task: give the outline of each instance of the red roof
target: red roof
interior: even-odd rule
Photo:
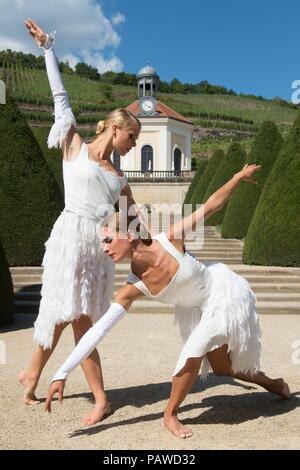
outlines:
[[[184,122],[188,124],[193,125],[193,123],[160,101],[158,100],[157,102],[156,111],[158,114],[158,116],[142,116],[143,118],[145,117],[149,117],[153,118],[158,117],[167,117],[172,118],[176,120]],[[140,115],[139,101],[137,100],[129,105],[126,109],[136,116]]]

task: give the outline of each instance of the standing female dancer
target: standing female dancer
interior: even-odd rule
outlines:
[[[71,322],[76,343],[92,325],[108,309],[112,294],[114,275],[114,264],[104,253],[103,248],[99,242],[99,226],[110,212],[121,194],[127,197],[127,202],[130,207],[134,203],[126,178],[113,165],[110,159],[111,153],[115,150],[121,155],[125,155],[135,144],[140,131],[140,122],[125,109],[119,109],[108,114],[105,120],[98,123],[97,131],[98,137],[87,146],[76,131],[76,123],[62,82],[53,48],[53,36],[45,34],[39,26],[30,19],[24,23],[38,45],[44,49],[48,78],[54,99],[55,121],[48,138],[49,148],[60,145],[63,156],[63,171],[65,194],[65,208],[57,220],[46,244],[46,250],[43,261],[44,271],[39,314],[35,323],[34,340],[38,343],[26,371],[20,372],[19,381],[25,388],[24,402],[30,405],[38,403],[34,393],[44,366],[51,355],[66,325]],[[95,407],[85,420],[85,424],[92,424],[100,420],[110,411],[104,390],[100,359],[96,350],[81,364],[90,388],[95,398]]]
[[[127,284],[119,290],[107,313],[88,331],[78,344],[73,352],[55,375],[50,386],[45,406],[47,411],[51,411],[51,399],[57,391],[60,402],[62,400],[65,380],[70,372],[90,353],[107,332],[126,312],[134,300],[144,295],[164,303],[176,305],[179,323],[188,338],[179,357],[174,373],[170,398],[164,413],[164,424],[176,436],[183,438],[189,437],[193,434],[177,418],[178,408],[192,387],[198,375],[200,366],[202,375],[206,375],[211,367],[215,374],[229,376],[245,381],[257,384],[269,391],[285,398],[290,398],[289,386],[281,379],[270,379],[260,371],[260,354],[261,350],[259,321],[255,308],[255,296],[246,280],[232,271],[225,264],[212,262],[207,263],[199,262],[184,249],[183,237],[202,220],[207,218],[222,208],[235,188],[244,180],[256,183],[252,175],[261,166],[254,165],[246,166],[213,194],[203,206],[186,218],[170,227],[167,234],[161,233],[152,238],[152,245],[146,244],[130,230],[124,232],[118,225],[115,235],[109,227],[105,228],[104,237],[105,251],[116,263],[126,258],[131,259],[131,268]]]

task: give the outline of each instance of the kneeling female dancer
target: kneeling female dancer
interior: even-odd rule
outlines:
[[[106,253],[116,262],[129,258],[131,262],[131,270],[128,277],[128,283],[119,290],[109,310],[86,334],[54,377],[50,386],[45,407],[47,411],[51,411],[51,400],[56,391],[61,402],[65,380],[69,374],[97,344],[107,332],[126,312],[134,300],[144,295],[164,303],[176,305],[179,323],[186,332],[190,327],[190,333],[181,353],[174,371],[170,398],[164,413],[164,424],[176,436],[183,438],[189,437],[193,434],[177,418],[178,408],[197,379],[200,367],[202,376],[207,374],[210,366],[216,375],[228,376],[260,385],[267,390],[284,398],[290,398],[289,386],[281,379],[270,379],[260,371],[260,355],[261,351],[259,322],[255,307],[256,298],[247,281],[232,271],[224,264],[215,262],[203,263],[194,258],[184,249],[183,237],[201,221],[221,209],[241,180],[256,183],[252,175],[261,166],[247,165],[209,198],[207,202],[192,214],[170,227],[167,233],[160,233],[152,238],[152,243],[147,245],[131,231],[118,227],[115,235],[109,227],[105,228],[103,241]],[[198,313],[198,324],[194,321]]]
[[[122,193],[130,207],[134,203],[126,177],[112,165],[110,157],[115,149],[122,157],[134,146],[140,131],[140,121],[125,109],[120,109],[110,112],[104,121],[100,121],[96,132],[98,136],[88,145],[83,142],[76,129],[76,124],[60,74],[53,47],[53,36],[47,34],[35,23],[29,19],[25,23],[29,32],[39,46],[44,49],[48,77],[54,100],[55,122],[49,134],[48,143],[49,147],[61,146],[62,151],[65,200],[65,208],[56,221],[46,245],[46,250],[43,261],[44,271],[39,314],[35,323],[34,339],[37,344],[27,369],[19,374],[19,380],[25,389],[24,402],[29,405],[38,403],[35,392],[42,371],[58,342],[64,328],[71,322],[76,343],[109,307],[113,291],[114,275],[114,263],[104,253],[103,248],[99,242],[99,228]],[[91,352],[81,365],[95,400],[95,407],[85,419],[85,424],[93,424],[109,413],[110,408],[105,395],[100,360],[97,350]]]

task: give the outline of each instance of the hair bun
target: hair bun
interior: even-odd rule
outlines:
[[[102,120],[98,122],[96,132],[97,135],[103,132],[105,128],[105,120]]]

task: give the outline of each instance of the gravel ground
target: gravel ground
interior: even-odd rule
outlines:
[[[22,405],[22,388],[17,382],[17,374],[28,362],[32,349],[33,315],[16,315],[16,321],[12,326],[2,330],[0,336],[2,348],[6,346],[6,364],[1,364],[0,449],[71,449],[118,450],[142,449],[155,450],[170,449],[174,450],[215,449],[300,449],[300,315],[270,315],[260,316],[263,333],[263,369],[271,377],[284,377],[289,384],[293,395],[292,400],[284,400],[250,384],[211,375],[206,383],[199,380],[183,404],[180,416],[186,425],[190,426],[194,434],[191,438],[183,441],[176,438],[166,431],[162,424],[162,415],[170,390],[170,380],[181,346],[178,332],[173,323],[173,315],[149,315],[129,314],[105,339],[99,348],[103,365],[106,389],[114,410],[113,414],[101,423],[89,428],[81,426],[81,419],[92,406],[92,399],[80,368],[73,372],[67,383],[63,406],[54,401],[52,414],[48,415],[43,410],[43,404],[33,407]],[[38,397],[44,399],[50,378],[73,348],[72,332],[69,327],[64,333],[60,343],[46,367],[37,391]]]

